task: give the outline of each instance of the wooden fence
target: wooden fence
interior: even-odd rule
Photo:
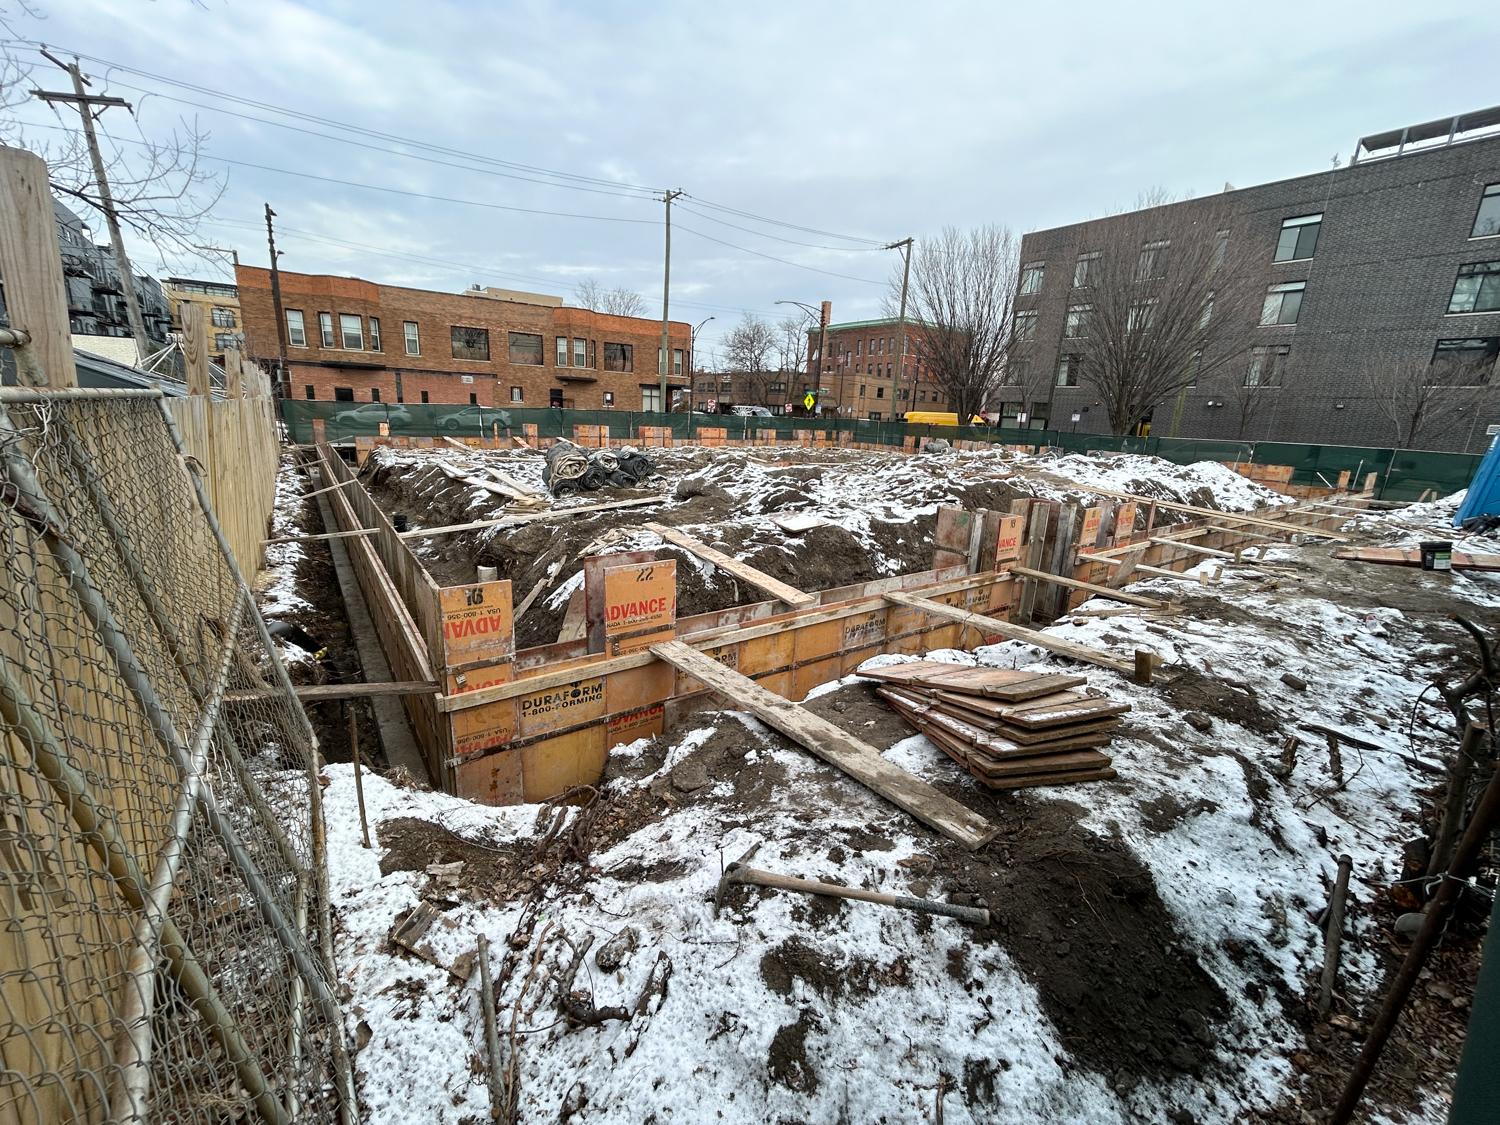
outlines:
[[[242,572],[251,577],[262,567],[276,493],[276,478],[279,456],[275,400],[267,396],[211,400],[200,394],[166,400],[190,456],[202,466],[211,503]]]

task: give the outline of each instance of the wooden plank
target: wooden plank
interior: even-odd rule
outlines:
[[[1241,522],[1284,530],[1292,526],[1284,521],[1267,519],[1156,499],[1158,507],[1179,511],[1228,522]],[[1144,500],[1150,502],[1152,498],[1135,496],[1131,494],[1068,481],[1072,486],[1082,491],[1126,501]],[[1347,541],[1349,537],[1315,528],[1321,537]],[[1290,506],[1295,511],[1296,505]]]
[[[1010,566],[1008,572],[1067,588],[1086,591],[1097,596],[1129,604],[1156,609],[1169,609],[1170,603],[1124,592],[1084,581],[1051,574],[1041,571],[1019,566]]]
[[[1030,672],[1012,669],[967,667],[931,661],[915,661],[896,665],[891,665],[861,673],[863,677],[904,685],[919,685],[936,690],[950,690],[1001,701],[1004,706],[1050,695],[1065,689],[1086,684],[1086,678],[1081,676]]]
[[[1421,566],[1421,549],[1377,548],[1342,548],[1335,551],[1332,557],[1345,560],[1415,567]],[[1500,571],[1500,555],[1471,553],[1452,551],[1451,556],[1452,570]]]
[[[41,158],[24,149],[0,147],[0,278],[4,278],[4,294],[9,326],[30,332],[35,357],[52,388],[72,388],[77,386],[66,290],[63,275],[48,167]]]
[[[373,536],[380,534],[378,528],[360,528],[355,530],[275,538],[260,541],[264,545],[281,544],[332,539],[353,538]],[[333,491],[330,489],[319,489],[320,492]]]
[[[1052,503],[1045,501],[1033,501],[1030,508],[1030,517],[1027,532],[1027,544],[1024,556],[1026,567],[1036,570],[1041,568],[1047,532],[1052,510]],[[1037,587],[1036,579],[1024,579],[1016,601],[1015,622],[1028,623],[1034,615]]]
[[[663,494],[649,497],[551,510],[454,525],[415,529],[396,534],[403,539],[416,538],[498,527],[516,526],[555,516],[565,516],[570,517],[600,511],[668,502],[669,497]]]
[[[693,537],[675,529],[649,521],[644,527],[660,536],[666,541],[720,568],[754,588],[797,608],[817,604],[818,596],[800,591],[710,547]]]
[[[581,587],[572,592],[566,607],[564,618],[559,631],[558,639],[559,643],[563,642],[585,640],[588,632],[587,623],[585,590]]]
[[[972,627],[986,634],[993,634],[1035,645],[1082,662],[1093,664],[1129,676],[1134,674],[1134,664],[1111,656],[1097,649],[1058,638],[1021,626],[950,607],[923,597],[894,592],[882,595],[887,601]]]
[[[441,693],[441,686],[435,681],[402,681],[396,682],[337,684],[300,686],[295,689],[298,698],[306,702],[340,699],[364,698],[388,695],[432,695]],[[280,697],[279,689],[248,689],[225,692],[225,702],[247,702]]]
[[[201,395],[207,397],[211,395],[207,347],[207,325],[203,306],[195,302],[181,302],[181,316],[183,327],[181,345],[184,362],[186,388],[189,395]]]
[[[999,831],[984,818],[884,759],[877,750],[831,723],[746,678],[678,640],[652,646],[650,652],[727,698],[937,831],[973,850],[983,846]]]

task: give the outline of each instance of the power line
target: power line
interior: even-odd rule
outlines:
[[[884,248],[881,240],[845,235],[790,223],[761,216],[741,210],[713,203],[699,197],[688,195],[701,205],[754,221],[819,235],[851,241],[866,243],[873,248]]]
[[[679,225],[678,229],[694,234],[699,237],[736,250],[783,264],[817,273],[873,285],[882,285],[886,283],[821,269],[792,261],[726,242],[690,228]]]
[[[794,245],[842,253],[875,252],[886,248],[882,246],[858,247],[839,247],[808,243],[771,234],[738,225],[694,209],[684,204],[678,204],[684,210],[713,222],[762,237]]]

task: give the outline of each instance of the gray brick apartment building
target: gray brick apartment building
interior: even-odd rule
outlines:
[[[1232,238],[1244,239],[1256,286],[1256,299],[1243,307],[1245,353],[1213,376],[1157,404],[1149,423],[1152,435],[1389,446],[1394,428],[1376,404],[1364,370],[1397,357],[1471,371],[1473,382],[1488,382],[1500,350],[1500,107],[1362,138],[1350,163],[1324,172],[1171,204],[1172,208],[1229,211]],[[1075,282],[1102,229],[1119,216],[1024,235],[1017,313],[1031,335],[1026,409],[1033,427],[1107,433],[1108,423],[1095,391],[1069,372],[1070,358],[1089,345],[1086,339],[1069,339],[1068,311],[1088,298]],[[1418,448],[1482,451],[1487,428],[1500,423],[1500,391],[1467,392],[1465,402],[1419,435]],[[1243,435],[1228,380],[1267,381],[1266,401]],[[1011,425],[1023,405],[1011,400],[1003,410]],[[1017,389],[1006,387],[996,398],[1017,400]],[[1285,376],[1285,395],[1273,385]]]

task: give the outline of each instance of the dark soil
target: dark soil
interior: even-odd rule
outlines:
[[[1275,733],[1281,726],[1281,715],[1263,705],[1252,690],[1232,686],[1222,680],[1204,675],[1189,667],[1173,668],[1176,678],[1162,686],[1162,694],[1181,712],[1198,712],[1236,723],[1250,731],[1267,735]]]
[[[361,682],[364,678],[358,652],[352,638],[328,540],[316,540],[303,543],[304,556],[295,573],[295,590],[309,605],[295,608],[274,618],[297,626],[327,650],[320,661],[290,663],[287,670],[294,685]],[[386,767],[372,708],[368,701],[319,701],[306,707],[319,743],[319,751],[327,762],[348,762],[352,760],[349,721],[350,709],[355,712],[362,759],[378,770]],[[325,532],[316,500],[303,501],[297,526],[302,533],[312,535]]]

